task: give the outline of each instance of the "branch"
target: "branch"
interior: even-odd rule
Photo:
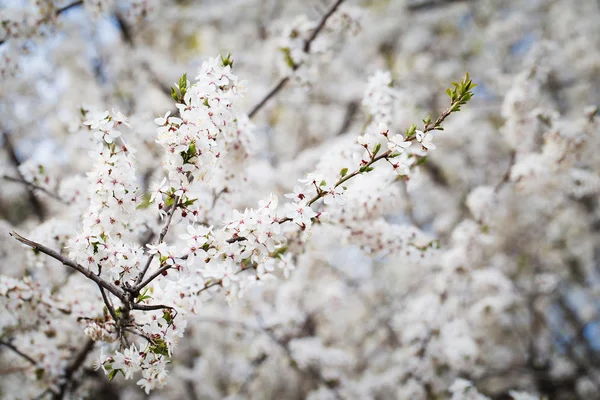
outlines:
[[[337,0],[326,12],[321,19],[319,23],[308,40],[306,40],[305,44],[303,49],[305,53],[309,53],[312,43],[323,29],[327,21],[339,7],[343,2],[345,0]]]
[[[312,44],[324,27],[328,20],[345,0],[336,0],[322,17],[317,26],[309,38],[305,41],[303,49],[305,53],[309,54]],[[259,103],[254,106],[248,114],[249,118],[253,118],[260,109],[273,97],[286,86],[290,79],[290,75],[282,78],[275,86],[274,88],[269,91]],[[291,70],[295,71],[299,68],[301,64],[294,64]]]
[[[516,155],[516,151],[512,150],[510,154],[510,157],[508,166],[506,171],[501,181],[495,186],[494,191],[496,193],[498,193],[503,186],[510,181],[510,173],[512,168],[515,163]]]
[[[66,368],[63,377],[65,381],[59,385],[59,390],[53,397],[54,400],[59,400],[63,399],[72,380],[73,376],[85,361],[89,353],[93,350],[95,343],[92,339],[88,339],[86,343],[76,356],[73,362]]]
[[[425,11],[433,9],[442,6],[446,6],[450,5],[454,3],[464,2],[468,2],[470,0],[428,0],[421,2],[414,2],[407,4],[407,10],[411,12]]]
[[[277,345],[282,349],[291,362],[290,365],[298,372],[303,375],[308,375],[329,389],[333,391],[334,397],[337,399],[342,399],[336,387],[326,380],[319,371],[312,367],[309,367],[305,370],[300,367],[293,356],[288,344],[283,342],[276,337],[275,334],[265,327],[261,317],[257,315],[257,321],[261,330]]]
[[[52,198],[61,202],[66,205],[70,205],[70,202],[62,198],[56,193],[52,192],[45,188],[28,181],[27,181],[22,178],[18,178],[6,175],[2,175],[1,178],[8,181],[18,183],[24,184],[32,189],[38,190],[46,194]]]
[[[103,287],[99,285],[98,286],[100,291],[104,302],[111,316],[115,322],[116,324],[119,320],[113,306],[110,301],[105,292]]]
[[[143,304],[133,303],[132,308],[134,310],[151,311],[155,310],[168,309],[174,309],[174,307],[163,305],[147,305]]]
[[[1,340],[0,341],[0,345],[2,345],[10,349],[14,352],[33,365],[37,365],[37,361],[31,357],[17,349],[15,346],[5,341]]]
[[[134,287],[132,291],[137,292],[144,288],[156,278],[168,270],[173,266],[170,265],[165,265],[156,271],[145,280],[139,284]]]
[[[21,162],[17,154],[14,146],[8,134],[3,133],[4,141],[4,146],[8,153],[10,159],[12,163],[16,169],[18,174],[22,181],[26,181],[23,175],[19,169]],[[42,204],[36,196],[34,192],[30,186],[26,186],[27,189],[29,201],[38,217],[41,222],[45,219],[45,212],[44,208]]]
[[[74,261],[43,245],[25,238],[13,231],[9,234],[20,242],[59,261],[63,264],[81,273],[85,276],[104,288],[110,292],[122,301],[126,303],[126,297],[122,290],[118,287],[92,272],[92,271],[78,264]]]
[[[164,239],[167,233],[173,217],[175,211],[179,205],[179,202],[181,198],[180,196],[177,196],[169,213],[168,218],[157,240],[155,246],[159,245]],[[132,288],[132,293],[136,294],[139,290],[145,286],[141,286],[141,283],[150,266],[151,263],[156,253],[151,253],[144,267],[136,279],[136,282],[133,289]]]
[[[77,6],[83,5],[84,2],[81,0],[80,1],[76,1],[63,7],[57,9],[55,15],[58,16],[64,12],[68,10]]]
[[[57,17],[64,12],[68,10],[77,6],[83,5],[83,1],[79,0],[69,4],[63,7],[56,9],[54,16]],[[9,34],[1,40],[0,41],[0,45],[4,44],[10,37],[10,34]],[[38,24],[38,25],[50,19],[50,15],[37,22],[39,23]]]
[[[470,91],[474,86],[467,73],[460,84],[454,82],[455,89],[449,88],[446,93],[451,97],[450,106],[439,116],[435,122],[431,122],[430,118],[423,120],[424,124],[423,133],[436,130],[443,130],[442,124],[449,115],[460,110],[460,106],[467,103],[471,99],[472,95]],[[367,171],[370,166],[383,159],[389,162],[389,159],[392,155],[392,150],[389,150],[375,157],[375,154],[371,154],[371,160],[351,173],[342,177],[335,183],[334,188],[338,187],[350,179]],[[317,189],[317,194],[306,204],[310,206],[320,199],[326,196],[328,192]],[[232,243],[247,240],[247,238],[236,234],[225,242]],[[414,142],[417,138],[414,132],[404,139],[408,142]],[[281,224],[287,222],[292,221],[292,218],[286,217],[278,221]],[[412,127],[416,130],[416,126],[414,124]]]

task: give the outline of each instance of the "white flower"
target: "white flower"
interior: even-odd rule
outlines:
[[[425,133],[417,129],[416,133],[416,137],[418,142],[421,143],[422,147],[426,149],[431,150],[435,149],[436,147],[432,142],[433,138],[433,134],[429,133],[425,134]]]
[[[168,121],[168,118],[171,112],[169,111],[165,113],[164,116],[156,118],[154,120],[155,123],[160,126],[166,125]]]
[[[406,141],[405,141],[403,136],[399,134],[395,135],[389,139],[388,144],[388,149],[394,151],[398,151],[396,152],[402,153],[406,150],[405,149],[411,146],[412,142]]]
[[[291,204],[286,204],[287,212],[287,217],[291,219],[295,223],[301,225],[310,225],[311,221],[311,218],[315,217],[318,214],[309,206],[308,206],[306,201],[302,201],[297,203]]]
[[[294,186],[294,193],[290,193],[283,195],[287,198],[294,199],[292,200],[297,202],[303,200],[307,197],[306,196],[303,192],[302,188],[298,185]]]
[[[358,143],[361,145],[365,147],[367,147],[369,146],[371,142],[371,138],[369,134],[367,133],[363,134],[365,135],[359,135],[357,139]]]
[[[95,130],[99,129],[108,123],[109,111],[108,110],[101,112],[90,112],[90,116],[87,120],[82,123],[91,127],[89,129]]]

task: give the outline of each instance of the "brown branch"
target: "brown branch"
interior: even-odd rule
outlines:
[[[309,54],[313,41],[315,40],[326,24],[328,20],[335,12],[344,1],[345,0],[336,0],[321,18],[317,26],[309,38],[305,41],[303,49],[304,53]],[[263,108],[264,105],[280,91],[284,88],[291,78],[287,76],[280,79],[273,89],[268,92],[259,103],[254,106],[248,114],[250,119],[254,117],[258,111]],[[294,64],[291,69],[295,71],[302,65],[300,64]]]
[[[56,9],[54,14],[56,18],[57,17],[61,14],[68,10],[77,6],[83,5],[83,1],[79,0],[62,7]],[[0,41],[0,45],[4,44],[10,37],[9,33],[6,37],[1,40]],[[51,18],[47,17],[44,18],[37,23],[39,24],[45,22],[49,19]]]
[[[412,2],[407,5],[407,10],[411,12],[425,11],[433,9],[438,7],[447,6],[456,3],[468,2],[470,0],[428,0],[420,2]]]
[[[3,131],[4,142],[4,146],[8,152],[9,158],[16,169],[19,176],[21,180],[26,182],[25,178],[19,169],[20,164],[21,166],[21,161],[17,155],[15,148],[10,138],[10,135],[4,132]],[[30,186],[26,186],[29,201],[31,205],[39,220],[42,221],[45,219],[45,210],[42,204],[36,196],[33,190]]]
[[[168,218],[157,240],[155,245],[158,246],[164,239],[167,233],[172,220],[174,214],[179,204],[181,197],[177,196],[175,200],[169,213]],[[141,285],[143,279],[148,270],[153,259],[156,253],[150,254],[144,267],[136,279],[136,282],[133,289],[132,288],[132,293],[137,294],[144,286]]]
[[[58,392],[54,394],[53,399],[55,400],[59,400],[63,399],[72,380],[74,375],[77,371],[82,365],[85,361],[90,352],[93,350],[95,343],[92,339],[88,339],[88,340],[84,346],[75,357],[72,363],[66,367],[63,377],[64,382],[60,384]]]
[[[285,87],[290,78],[291,77],[287,76],[281,79],[274,88],[270,90],[258,104],[256,104],[248,114],[249,118],[252,119],[261,108],[273,97],[281,90]]]
[[[90,270],[80,265],[74,261],[43,245],[25,238],[14,231],[9,234],[20,242],[59,261],[63,264],[79,272],[110,292],[122,301],[126,303],[126,299],[125,295],[121,289],[112,283],[107,281]]]
[[[330,18],[343,2],[345,0],[337,0],[326,12],[322,17],[317,26],[310,37],[306,41],[303,49],[305,53],[309,53],[312,43],[323,29],[328,19]]]
[[[83,5],[84,2],[81,0],[80,1],[76,1],[63,7],[57,9],[55,14],[58,16],[64,12],[68,10],[77,6]]]
[[[448,116],[457,111],[456,106],[461,104],[466,94],[462,94],[453,100],[452,99],[450,106],[439,116],[435,122],[424,124],[423,133],[435,130],[442,130],[442,124]],[[389,150],[377,156],[371,155],[371,160],[351,173],[344,176],[335,183],[334,188],[338,187],[350,179],[365,172],[370,166],[383,159],[389,161],[389,158],[392,154],[392,150]],[[327,192],[320,190],[317,186],[317,194],[306,204],[310,206],[320,199],[326,196]],[[234,236],[226,241],[229,243],[247,240],[246,237],[234,235]],[[407,141],[413,142],[416,140],[416,136],[414,133],[412,136],[404,138]],[[281,224],[287,222],[292,221],[292,218],[286,217],[278,221]]]
[[[6,175],[1,176],[1,178],[7,181],[16,183],[20,183],[30,187],[32,189],[38,190],[46,194],[52,198],[59,201],[68,206],[70,202],[62,198],[56,193],[52,192],[45,188],[28,181],[27,181],[22,178],[18,178]]]
[[[290,366],[302,375],[306,376],[307,375],[332,391],[336,399],[342,399],[334,383],[327,381],[317,369],[310,366],[305,369],[300,368],[289,347],[288,343],[285,343],[275,336],[275,334],[265,327],[261,317],[257,316],[257,321],[261,330],[277,345],[281,348],[287,357],[291,361]]]
[[[13,345],[5,341],[1,340],[0,341],[0,345],[2,345],[8,348],[26,360],[34,366],[38,364],[36,360],[21,351]]]
[[[173,309],[175,308],[170,306],[164,305],[147,305],[143,304],[133,303],[132,308],[134,310],[151,311],[155,310],[168,309]]]
[[[161,267],[157,270],[145,280],[139,284],[132,289],[136,292],[138,292],[145,287],[155,279],[162,274],[167,271],[173,266],[170,265],[166,265],[162,267]]]
[[[511,152],[509,161],[507,169],[501,181],[495,186],[494,191],[496,193],[498,193],[503,186],[507,183],[509,182],[511,169],[515,163],[516,156],[516,152],[517,151],[513,150]]]
[[[118,317],[114,308],[106,294],[103,287],[98,284],[99,289],[101,293],[103,300],[111,316],[115,322],[119,321]]]

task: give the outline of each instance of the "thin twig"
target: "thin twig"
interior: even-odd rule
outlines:
[[[58,16],[64,12],[68,10],[77,6],[83,5],[84,2],[81,0],[80,1],[76,1],[65,6],[57,9],[55,14]]]
[[[269,91],[258,104],[256,104],[248,114],[249,118],[252,119],[261,108],[273,97],[281,90],[285,87],[290,78],[291,77],[287,76],[281,79],[274,88]]]
[[[155,310],[168,309],[173,309],[175,308],[170,306],[164,305],[150,305],[135,303],[133,303],[132,308],[134,310],[151,311]]]
[[[342,399],[336,387],[334,387],[331,383],[326,381],[323,377],[320,372],[315,369],[316,368],[308,367],[306,370],[301,368],[293,356],[292,352],[288,344],[283,342],[276,337],[269,329],[265,327],[261,317],[257,315],[257,321],[262,331],[276,344],[282,349],[291,362],[291,366],[298,372],[303,375],[308,375],[326,387],[333,391],[333,393],[336,399]]]
[[[510,174],[513,166],[514,166],[516,158],[516,152],[517,151],[513,150],[511,152],[509,161],[507,169],[501,181],[495,186],[494,191],[496,193],[498,193],[503,186],[510,180]]]
[[[151,275],[145,280],[135,287],[133,290],[137,292],[145,287],[150,283],[156,278],[161,275],[172,267],[172,265],[166,265],[162,267],[161,267]]]
[[[106,294],[103,287],[98,284],[99,289],[101,293],[103,300],[111,316],[115,322],[119,321],[118,317],[114,308]]]
[[[370,167],[377,162],[383,159],[388,160],[393,151],[389,150],[375,157],[371,154],[371,160],[354,171],[342,177],[335,183],[334,188],[336,188],[343,184],[350,179],[365,172]],[[442,124],[449,115],[456,111],[455,107],[463,101],[465,94],[459,96],[451,102],[450,106],[438,117],[436,121],[425,124],[423,129],[423,133],[426,133],[430,131],[442,129]],[[307,206],[310,206],[320,199],[326,196],[328,192],[321,190],[317,187],[317,192],[315,196],[307,202]],[[231,243],[247,240],[248,238],[235,234],[226,242]],[[412,133],[412,136],[404,138],[408,142],[413,142],[417,140],[416,135]],[[277,221],[281,224],[287,222],[294,220],[288,216]]]
[[[173,217],[175,211],[179,205],[179,202],[181,198],[180,196],[176,196],[175,200],[169,213],[168,218],[157,240],[155,245],[158,246],[164,239],[167,233]],[[143,279],[148,270],[153,259],[156,253],[150,254],[144,267],[136,279],[136,282],[131,292],[135,294],[140,290],[146,285],[141,285]]]
[[[63,377],[64,381],[59,385],[59,390],[53,397],[54,400],[59,400],[63,399],[67,392],[68,387],[71,383],[73,376],[85,361],[89,353],[93,350],[95,343],[92,339],[88,339],[88,340],[82,349],[78,352],[73,361],[65,370]]]
[[[8,153],[9,157],[17,172],[19,176],[22,181],[26,181],[25,177],[24,177],[19,168],[21,161],[17,155],[16,151],[9,134],[3,132],[4,142],[4,146]],[[29,201],[37,216],[40,221],[43,221],[45,218],[45,210],[43,205],[35,195],[34,191],[30,186],[26,186]]]
[[[309,38],[305,41],[303,49],[306,54],[310,53],[312,43],[323,29],[327,21],[335,12],[344,1],[345,0],[336,0],[323,16]],[[249,118],[253,118],[260,109],[273,97],[286,86],[290,79],[290,76],[287,76],[280,79],[280,80],[263,98],[259,103],[254,106],[248,114]],[[294,64],[291,69],[295,71],[299,68],[301,64]]]
[[[343,2],[345,0],[337,0],[326,12],[322,17],[318,24],[316,28],[311,35],[306,41],[303,49],[305,53],[309,53],[312,43],[323,29],[328,19],[330,18]]]
[[[59,261],[63,264],[79,272],[110,292],[122,301],[126,303],[126,297],[122,290],[118,287],[92,272],[92,271],[80,265],[74,261],[43,245],[25,238],[14,231],[9,234],[20,242]]]
[[[2,345],[8,348],[26,360],[33,365],[37,365],[37,361],[31,357],[24,353],[18,349],[13,345],[5,341],[1,340],[0,341],[0,345]]]
[[[77,6],[83,5],[83,1],[79,0],[57,9],[56,9],[54,14],[56,18],[57,17],[61,14],[68,10]],[[10,34],[9,34],[1,40],[0,41],[0,45],[4,44],[10,37]],[[50,18],[46,17],[45,18],[38,22],[38,24],[44,22]]]
[[[428,0],[421,2],[414,2],[407,4],[408,11],[412,12],[425,11],[433,9],[437,7],[447,6],[458,3],[467,2],[470,0]]]
[[[33,189],[38,190],[46,194],[52,198],[59,201],[68,206],[70,202],[62,198],[56,193],[52,192],[45,188],[28,181],[27,181],[22,178],[18,178],[6,175],[2,175],[1,178],[8,181],[23,184]]]

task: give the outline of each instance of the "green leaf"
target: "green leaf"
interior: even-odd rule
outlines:
[[[163,318],[169,325],[172,324],[173,320],[171,314],[169,310],[164,310],[163,314]]]
[[[340,175],[342,178],[345,177],[348,172],[348,168],[343,168],[342,170],[341,168]]]
[[[111,371],[110,372],[108,375],[108,381],[111,382],[119,371],[120,371],[120,369],[116,369]]]
[[[271,255],[272,258],[281,258],[281,257],[288,249],[288,247],[286,245],[275,250]]]
[[[381,143],[377,143],[374,148],[373,151],[373,157],[375,157],[381,148]]]
[[[136,299],[136,302],[140,303],[141,302],[147,299],[152,299],[152,296],[151,296],[147,294],[149,290],[147,287],[142,293],[140,293]]]
[[[186,199],[186,201],[182,204],[186,207],[187,207],[194,204],[194,202],[198,200],[197,198],[195,199]]]
[[[155,354],[164,355],[162,356],[168,357],[169,353],[168,352],[168,347],[165,341],[159,338],[154,340],[154,344],[149,347],[149,350]]]
[[[327,181],[323,180],[319,183],[319,186],[324,186],[322,187],[326,186],[326,182]]]
[[[36,368],[35,371],[36,380],[40,380],[44,377],[45,373],[45,369],[43,368]]]
[[[224,59],[222,55],[221,57],[221,61],[223,66],[224,67],[228,66],[233,67],[233,63],[232,54],[230,53],[229,52],[225,58]]]
[[[149,207],[150,205],[151,194],[148,193],[144,195],[141,202],[140,203],[136,208],[137,209],[145,209]]]
[[[290,48],[286,47],[282,48],[280,48],[280,52],[281,50],[284,56],[284,59],[289,68],[295,69],[296,68],[296,64],[292,57],[291,56],[291,52]]]
[[[422,156],[424,157],[421,157],[416,161],[415,166],[418,166],[426,163],[427,161],[427,156]]]

